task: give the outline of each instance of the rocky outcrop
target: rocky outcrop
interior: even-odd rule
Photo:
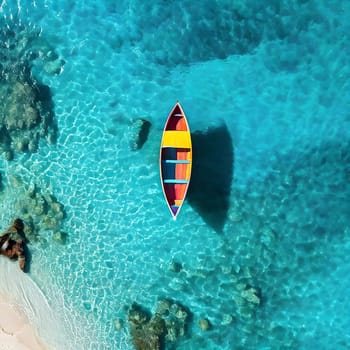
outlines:
[[[56,126],[53,119],[53,103],[49,87],[41,84],[34,76],[32,68],[41,64],[40,71],[49,74],[57,74],[62,71],[64,62],[54,51],[51,45],[43,39],[40,31],[13,21],[7,24],[7,29],[0,32],[0,42],[6,42],[6,45],[0,45],[0,132],[0,149],[8,160],[12,160],[15,153],[30,152],[36,152],[40,139],[45,138],[50,144],[56,140]]]
[[[26,251],[24,231],[24,225],[22,220],[17,218],[10,227],[1,234],[0,239],[0,254],[5,256],[11,259],[15,259],[18,258],[20,269],[25,272],[26,264],[26,255],[25,251]]]
[[[16,204],[16,209],[20,212],[25,223],[25,229],[24,229],[26,236],[31,242],[44,240],[43,235],[41,238],[39,233],[51,232],[54,241],[60,244],[65,244],[69,235],[62,230],[63,222],[66,216],[64,205],[58,201],[54,195],[43,191],[40,187],[33,183],[32,183],[27,187],[25,188],[25,192],[17,195],[19,199]]]
[[[128,318],[132,340],[136,350],[160,350],[163,346],[165,331],[166,329],[164,320],[157,314],[156,314],[150,318],[148,314],[137,304],[134,303],[131,307],[128,314]]]
[[[23,231],[26,238],[26,242],[35,243],[46,245],[51,241],[63,245],[69,240],[69,233],[63,229],[64,223],[66,216],[66,211],[64,206],[52,192],[48,190],[47,184],[43,184],[40,188],[36,183],[32,182],[32,177],[21,176],[17,174],[7,174],[2,188],[0,184],[0,193],[2,200],[9,208],[13,208],[14,212],[23,220],[24,226]]]
[[[24,21],[11,20],[6,23],[2,23],[4,28],[0,32],[0,41],[3,45],[0,45],[1,60],[0,67],[0,78],[6,79],[10,77],[12,73],[20,74],[24,66],[28,66],[30,70],[34,66],[38,66],[38,70],[44,71],[48,74],[53,75],[59,74],[62,72],[65,62],[55,51],[53,45],[45,39],[41,28],[35,27]]]
[[[31,75],[28,68],[24,66],[24,70],[28,73],[19,75],[12,74],[2,85],[0,91],[1,99],[0,114],[0,146],[6,157],[10,161],[13,157],[14,153],[19,153],[28,152],[32,153],[37,151],[40,139],[45,137],[50,142],[56,138],[56,128],[53,122],[53,112],[52,108],[51,95],[48,87],[38,84]]]
[[[128,319],[132,341],[136,350],[156,350],[165,349],[165,342],[175,342],[180,337],[184,336],[186,331],[189,314],[188,310],[180,304],[167,299],[163,299],[158,302],[155,313],[152,315],[148,314],[140,305],[134,303],[131,307],[128,313]]]
[[[168,299],[162,299],[158,301],[156,309],[156,314],[158,314],[164,319],[166,327],[166,333],[165,337],[166,341],[175,342],[179,338],[184,336],[186,332],[187,325],[190,314],[189,310],[179,303],[173,301]]]

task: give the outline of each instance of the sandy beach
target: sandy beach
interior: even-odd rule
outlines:
[[[10,301],[7,297],[0,295],[0,350],[48,350],[39,339],[34,328],[30,324],[28,318],[23,313],[19,306]]]
[[[12,261],[0,255],[0,350],[50,350],[64,348],[69,348],[65,343],[65,335],[60,318],[53,312],[41,290],[32,279],[30,275],[22,272],[19,268],[17,261]]]

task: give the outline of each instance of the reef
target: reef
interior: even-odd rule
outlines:
[[[156,314],[150,318],[148,314],[137,304],[133,304],[130,309],[128,313],[128,318],[132,340],[136,350],[160,350],[163,346],[165,330],[165,323],[163,319],[157,314]]]
[[[134,302],[128,312],[128,319],[132,341],[136,350],[157,350],[164,349],[167,342],[176,342],[179,338],[184,336],[187,328],[187,324],[191,313],[182,305],[173,301],[167,299],[163,299],[158,301],[155,312],[152,316],[139,305]]]
[[[36,183],[32,182],[28,185],[25,179],[18,175],[7,176],[7,180],[10,186],[4,186],[3,190],[1,193],[2,201],[7,203],[8,207],[13,209],[16,216],[20,216],[24,223],[24,233],[29,242],[33,243],[36,242],[46,244],[50,239],[59,244],[65,244],[68,238],[68,234],[63,229],[63,224],[66,217],[66,212],[63,204],[59,202],[55,195],[44,186],[40,187]]]
[[[57,74],[61,72],[64,62],[54,51],[52,47],[41,37],[41,30],[31,28],[14,21],[3,25],[5,29],[0,30],[0,55],[1,59],[0,68],[0,149],[8,160],[13,159],[15,153],[29,152],[33,153],[37,151],[40,139],[46,138],[49,143],[54,143],[56,136],[56,126],[54,122],[53,103],[49,86],[42,85],[34,76],[32,68],[41,62],[42,70],[49,74]]]
[[[230,276],[231,280],[235,284],[235,288],[233,292],[233,299],[237,307],[238,314],[244,318],[251,318],[254,314],[257,308],[261,305],[262,297],[260,288],[255,286],[256,282],[249,267],[241,268],[237,265],[237,271],[232,272]]]
[[[12,76],[11,80],[2,85],[0,93],[1,104],[0,111],[0,145],[8,160],[12,160],[14,152],[26,152],[24,151],[36,152],[40,138],[47,136],[48,127],[51,122],[49,117],[42,108],[40,100],[40,88],[30,76],[22,79]]]
[[[52,238],[57,242],[61,244],[65,243],[67,239],[67,233],[63,232],[61,228],[66,214],[63,204],[60,203],[54,195],[45,192],[38,186],[32,184],[25,190],[23,198],[17,202],[17,208],[21,213],[26,224],[26,234],[30,240],[39,241],[43,239],[39,234],[39,232],[48,231],[52,231]]]
[[[11,259],[18,259],[20,268],[23,271],[25,271],[27,258],[26,257],[26,250],[24,230],[24,222],[18,218],[14,220],[11,226],[4,231],[0,236],[0,255],[3,255]]]

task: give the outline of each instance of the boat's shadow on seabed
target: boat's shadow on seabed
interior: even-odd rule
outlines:
[[[224,124],[218,127],[210,128],[204,132],[195,132],[191,134],[193,150],[193,163],[191,181],[187,196],[189,204],[201,215],[204,221],[218,232],[222,232],[222,230],[226,220],[229,207],[229,199],[234,169],[234,154],[232,140],[226,125]]]

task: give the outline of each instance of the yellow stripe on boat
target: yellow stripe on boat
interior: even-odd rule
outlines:
[[[183,200],[179,200],[175,199],[175,201],[174,201],[176,206],[180,206],[182,204]]]
[[[162,147],[166,147],[185,148],[191,148],[191,140],[190,135],[188,131],[179,131],[172,130],[168,131],[165,131],[163,135],[163,140]]]

